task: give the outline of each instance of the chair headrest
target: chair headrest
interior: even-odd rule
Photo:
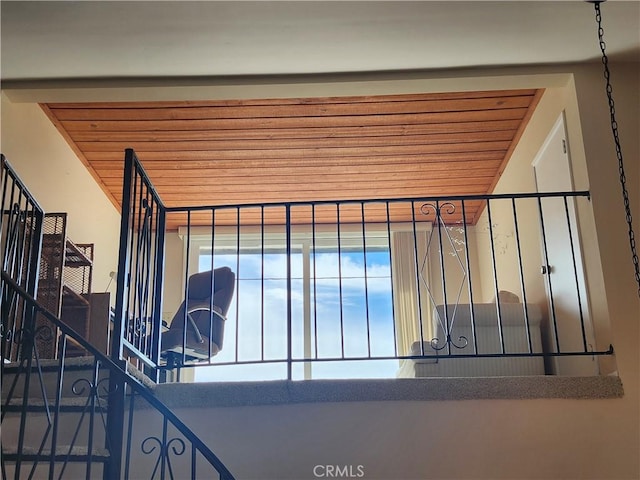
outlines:
[[[188,295],[189,299],[196,299],[201,300],[209,298],[212,292],[212,271],[205,271],[193,275],[189,278]],[[213,270],[213,285],[216,291],[226,288],[234,288],[235,274],[229,267],[220,267]]]

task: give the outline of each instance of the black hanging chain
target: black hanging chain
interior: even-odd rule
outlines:
[[[594,2],[598,31],[598,35],[599,43],[602,54],[602,61],[604,68],[604,77],[606,81],[606,90],[610,112],[611,126],[618,161],[620,181],[622,192],[628,230],[629,239],[635,272],[635,278],[638,285],[638,294],[640,297],[640,269],[633,226],[629,197],[626,185],[626,178],[620,140],[619,138],[618,125],[615,114],[615,106],[612,91],[612,87],[610,79],[610,73],[606,51],[606,45],[604,39],[604,30],[602,26],[602,17],[600,7],[600,1]]]

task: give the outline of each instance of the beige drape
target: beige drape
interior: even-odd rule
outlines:
[[[410,353],[411,345],[415,342],[420,340],[422,333],[422,339],[428,341],[433,337],[430,318],[429,296],[426,287],[429,278],[428,263],[424,261],[427,248],[428,232],[424,231],[394,231],[391,236],[391,246],[393,286],[394,298],[393,297],[397,347],[399,355],[406,355]]]

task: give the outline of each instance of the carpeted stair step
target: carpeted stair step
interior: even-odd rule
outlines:
[[[60,405],[60,412],[81,412],[88,408],[87,404],[87,399],[83,397],[62,397]],[[29,398],[26,407],[26,411],[35,413],[40,412],[44,413],[48,410],[53,411],[56,407],[55,402],[51,399],[46,405],[42,398]],[[14,398],[7,403],[3,403],[2,407],[5,412],[21,412],[23,408],[23,398]],[[107,404],[106,400],[102,400],[99,406],[96,402],[95,408],[95,412],[107,412]]]
[[[60,445],[56,450],[54,458],[56,462],[62,462],[66,461],[73,462],[86,462],[90,460],[92,462],[106,462],[110,459],[110,454],[108,450],[103,448],[93,448],[91,455],[89,457],[89,452],[87,447],[77,446],[71,447],[67,445]],[[51,453],[51,449],[44,449],[40,452],[36,448],[24,446],[19,457],[21,461],[34,461],[45,462],[49,460]],[[13,462],[18,460],[17,446],[8,446],[2,445],[2,452],[3,460]]]
[[[40,360],[39,369],[35,365],[35,361],[30,371],[24,366],[18,363],[8,363],[3,366],[3,380],[2,397],[5,402],[8,395],[14,395],[24,396],[25,382],[29,377],[29,397],[33,398],[42,397],[42,388],[45,389],[47,397],[52,401],[55,397],[58,384],[58,375],[60,364],[58,360],[45,360]],[[77,396],[73,390],[75,384],[77,390],[87,389],[93,381],[94,357],[78,357],[76,358],[66,358],[64,364],[63,397],[72,397]],[[106,367],[101,367],[99,375],[101,390],[107,388],[109,372]],[[43,376],[38,375],[40,370]],[[16,382],[13,389],[14,381]]]

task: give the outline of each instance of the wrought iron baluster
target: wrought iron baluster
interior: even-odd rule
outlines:
[[[501,351],[502,355],[506,352],[505,347],[505,342],[503,328],[502,310],[499,295],[499,288],[495,246],[495,241],[493,231],[491,204],[490,200],[487,200],[486,206],[487,210],[488,224],[489,235],[493,277],[496,305],[498,334],[500,342]]]
[[[550,306],[551,319],[554,335],[554,341],[556,349],[555,352],[560,353],[559,337],[556,313],[556,307],[554,297],[553,288],[551,280],[550,272],[546,272],[545,277],[548,289]],[[537,200],[539,217],[542,240],[542,248],[544,259],[544,265],[549,266],[549,258],[545,224],[542,205],[542,197],[538,196]]]
[[[154,288],[153,292],[154,304],[150,336],[150,341],[153,342],[150,349],[152,363],[157,366],[159,364],[161,343],[161,335],[163,323],[162,316],[164,277],[163,271],[165,262],[165,243],[166,211],[159,204],[157,210],[156,240],[154,270],[154,278],[153,282]],[[159,377],[159,373],[157,369],[155,370],[156,382]]]
[[[151,224],[152,212],[152,207],[147,198],[142,199],[142,228],[139,230],[138,243],[136,271],[136,305],[132,336],[132,343],[142,351],[145,351],[143,347],[146,334],[146,324],[148,317],[149,291],[149,287],[151,268],[151,255],[152,233]]]
[[[364,272],[363,271],[364,277],[365,311],[366,317],[367,345],[367,354],[368,358],[371,358],[371,334],[370,330],[371,328],[369,314],[369,299],[368,286],[367,263],[367,248],[365,224],[365,203],[361,201],[361,218],[362,240],[363,250]]]
[[[314,310],[313,314],[314,320],[314,335],[315,353],[314,358],[318,360],[318,295],[317,288],[318,284],[317,273],[317,256],[316,233],[316,203],[311,203],[311,226],[312,230],[311,247],[310,251],[313,256],[313,300]]]
[[[393,286],[394,284],[394,267],[392,251],[392,239],[390,213],[390,201],[384,201],[385,211],[386,218],[385,218],[387,238],[388,256],[390,276],[391,306],[393,325],[394,356],[398,357],[398,344],[395,305],[395,294]],[[420,341],[422,348],[422,337]]]
[[[240,345],[239,341],[240,323],[240,274],[240,263],[241,241],[241,218],[240,207],[236,207],[236,212],[236,279],[237,285],[235,297],[236,309],[236,317],[235,321],[236,325],[235,352],[235,359],[238,363],[239,355],[239,349]],[[290,288],[290,284],[288,288]]]
[[[417,230],[416,211],[415,202],[411,201],[412,226],[414,257],[414,267],[417,273],[415,281],[416,281],[416,286],[418,310],[419,339],[420,345],[420,351],[421,355],[425,355],[424,344],[424,332],[423,317],[421,296],[420,279],[427,284],[429,283],[424,279],[424,268],[425,264],[419,265],[419,258],[418,245]]]
[[[514,232],[516,243],[516,248],[518,260],[518,265],[519,277],[522,295],[524,324],[526,332],[529,353],[533,353],[533,348],[527,304],[527,298],[524,278],[524,274],[519,227],[518,222],[516,203],[515,198],[512,198],[511,200],[514,223]]]
[[[456,343],[452,338],[452,332],[455,324],[460,297],[467,277],[467,271],[459,258],[455,243],[448,231],[446,223],[442,217],[443,210],[451,216],[455,213],[455,205],[451,202],[443,202],[437,201],[424,203],[420,208],[421,213],[426,216],[431,209],[435,215],[433,224],[438,228],[430,231],[422,269],[429,261],[433,240],[433,236],[437,230],[437,241],[443,296],[442,315],[438,308],[434,309],[437,321],[445,336],[444,343],[436,336],[430,341],[430,345],[437,353],[447,348],[447,354],[451,355],[452,348],[461,349],[466,348],[469,342],[466,336],[460,335]],[[463,275],[456,297],[456,301],[450,313],[446,275],[446,265],[443,239],[445,235]],[[423,277],[429,297],[433,305],[438,304],[427,281]]]
[[[287,288],[286,299],[287,304],[286,309],[286,318],[287,326],[286,330],[287,340],[287,379],[292,381],[292,356],[293,358],[292,345],[293,340],[292,335],[292,266],[291,262],[292,248],[291,221],[291,204],[285,204],[285,230],[286,252],[286,284]]]
[[[468,289],[471,326],[471,334],[473,341],[473,353],[478,354],[478,340],[476,330],[476,322],[474,302],[474,295],[472,285],[472,276],[470,262],[469,241],[467,219],[465,204],[465,200],[463,198],[461,202],[462,226],[463,230],[464,240],[465,263],[466,267],[464,271],[467,282]]]
[[[582,302],[582,295],[581,291],[578,271],[577,254],[574,243],[572,224],[568,201],[566,195],[563,200],[567,224],[569,242],[571,250],[571,255],[576,294],[582,339],[584,352],[588,352],[588,345],[585,324],[585,320]]]
[[[261,277],[260,281],[261,285],[260,290],[260,320],[261,318],[260,327],[260,336],[261,340],[260,345],[260,350],[261,360],[264,361],[265,356],[265,238],[264,205],[261,205],[260,212],[261,223],[260,232],[260,240],[261,245],[260,249],[261,263]]]
[[[338,276],[339,296],[340,320],[340,331],[341,359],[345,359],[344,325],[343,293],[342,270],[342,255],[341,242],[342,244],[341,233],[340,206],[339,202],[335,202],[336,212],[336,223],[337,245]]]

